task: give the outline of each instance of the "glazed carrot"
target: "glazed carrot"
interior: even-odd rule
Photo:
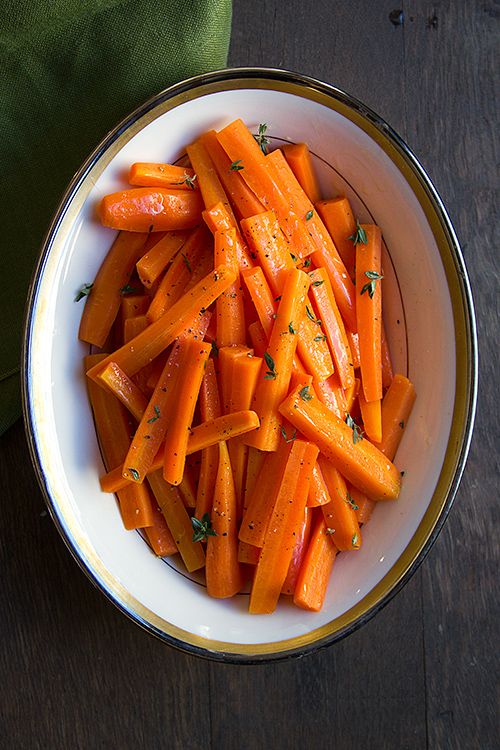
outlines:
[[[133,232],[150,232],[190,229],[200,223],[203,207],[203,201],[199,191],[174,190],[169,188],[140,187],[107,195],[102,200],[100,206],[100,217],[103,225],[115,229]]]
[[[312,166],[311,156],[308,148],[305,143],[300,143],[296,144],[287,144],[282,149],[285,158],[300,185],[312,204],[316,204],[320,199],[320,192],[318,182]]]
[[[344,392],[335,373],[331,377],[324,381],[314,381],[314,389],[320,401],[332,411],[341,419],[344,420],[348,411],[346,399]]]
[[[93,379],[97,377],[99,371],[103,369],[110,361],[114,361],[130,377],[155,358],[170,345],[175,338],[187,327],[195,322],[202,309],[207,309],[213,301],[235,281],[235,273],[227,268],[222,266],[217,268],[201,281],[192,289],[187,292],[159,319],[153,323],[142,333],[112,354],[105,360],[89,370],[87,375]]]
[[[201,542],[192,542],[193,532],[191,520],[179,494],[178,488],[170,485],[164,480],[161,471],[155,471],[148,476],[148,481],[160,508],[164,516],[177,548],[188,571],[192,572],[203,567],[205,563],[205,554]]]
[[[211,239],[205,227],[201,225],[193,230],[174,259],[170,267],[163,277],[158,287],[147,312],[147,318],[150,323],[156,321],[180,299],[193,273],[193,268],[198,265],[205,250],[210,247]]]
[[[305,372],[295,369],[292,372],[290,379],[288,391],[289,393],[293,391],[298,387],[311,386],[313,382],[312,376]]]
[[[255,259],[260,265],[275,296],[280,295],[284,280],[283,275],[287,270],[296,267],[290,253],[290,247],[280,227],[274,211],[267,211],[242,220],[240,224],[243,235],[255,257]]]
[[[248,328],[249,337],[256,356],[263,357],[268,345],[268,338],[260,321],[256,321],[250,324]]]
[[[197,190],[198,187],[194,170],[189,168],[170,164],[156,163],[143,163],[137,162],[130,167],[128,180],[130,184],[137,186],[173,188],[179,190]]]
[[[131,425],[127,414],[123,406],[114,396],[91,381],[87,381],[87,385],[90,403],[93,412],[96,429],[105,465],[108,470],[113,466],[122,462],[127,451],[130,440]],[[147,492],[141,487],[129,486],[121,488],[117,495],[121,516],[125,528],[129,530],[150,525],[153,520],[152,508]],[[103,358],[103,355],[89,355],[84,360],[85,368],[91,366]]]
[[[315,463],[311,477],[307,506],[310,507],[316,507],[328,504],[331,500],[321,469],[318,463]]]
[[[359,243],[356,247],[356,310],[360,352],[360,365],[364,395],[367,401],[374,401],[382,398],[381,336],[381,307],[382,303],[381,280],[381,229],[375,225],[362,225],[367,240],[367,244]]]
[[[338,550],[347,550],[358,549],[362,542],[358,521],[344,479],[334,466],[323,457],[319,457],[319,464],[330,498],[330,502],[321,506],[327,527],[334,543]]]
[[[353,365],[354,369],[359,369],[360,365],[359,348],[359,338],[358,333],[354,333],[347,329],[346,330],[346,334],[352,356]]]
[[[155,498],[153,499],[150,494],[152,509],[152,524],[144,529],[145,535],[153,551],[157,556],[164,557],[170,556],[177,553],[177,547],[163,515]],[[144,488],[150,493],[150,489],[143,485]]]
[[[371,441],[377,443],[381,441],[382,437],[381,404],[381,400],[380,399],[373,401],[367,402],[364,396],[363,388],[361,388],[358,395],[358,399],[364,428],[366,434]]]
[[[213,163],[219,178],[229,199],[234,209],[240,217],[246,217],[251,216],[265,210],[261,203],[255,195],[249,188],[239,173],[239,170],[231,170],[231,161],[217,139],[217,133],[213,130],[204,134],[200,139],[201,142],[205,147]]]
[[[182,479],[178,486],[181,496],[186,507],[195,509],[196,503],[196,487],[194,478],[188,467],[186,461],[186,464]]]
[[[159,278],[161,274],[183,245],[188,236],[188,232],[184,231],[178,231],[174,232],[168,232],[149,250],[137,261],[136,266],[137,272],[142,283],[146,288],[151,288],[154,282]],[[157,235],[153,234],[150,236],[154,237]]]
[[[281,589],[281,593],[288,595],[293,595],[301,566],[307,549],[310,536],[312,517],[311,509],[306,506],[304,510],[304,516],[300,521],[296,530],[292,555],[286,577]]]
[[[389,387],[391,384],[394,376],[392,362],[383,320],[382,319],[381,330],[381,349],[382,371],[382,385],[384,389]]]
[[[377,445],[380,451],[393,461],[416,398],[414,386],[407,378],[400,374],[396,374],[382,402],[382,440]]]
[[[219,457],[219,449],[217,443],[204,449],[201,454],[201,462],[195,509],[195,517],[201,519],[205,513],[210,513],[212,506],[213,494],[217,473]],[[201,418],[204,422],[215,419],[221,416],[221,408],[216,373],[213,359],[208,359],[200,390],[199,402]]]
[[[349,484],[347,487],[351,502],[351,506],[354,510],[359,525],[366,524],[370,518],[373,510],[376,504],[376,502],[369,500],[365,494],[361,492],[356,488]]]
[[[359,378],[356,378],[352,387],[351,387],[344,392],[345,396],[346,409],[346,413],[350,413],[357,398],[359,393],[361,382]]]
[[[230,400],[231,396],[231,390],[233,379],[233,370],[235,360],[240,357],[252,356],[253,352],[250,348],[242,344],[222,347],[218,350],[218,359],[219,380],[222,410],[222,414],[229,414],[231,410]]]
[[[245,269],[241,274],[254,306],[261,324],[267,336],[269,337],[273,326],[273,321],[277,307],[277,303],[274,299],[260,266],[256,266],[250,269]]]
[[[304,272],[294,269],[288,271],[269,341],[268,349],[264,356],[265,361],[253,400],[252,406],[260,418],[260,429],[245,439],[247,444],[262,450],[276,450],[281,438],[280,432],[281,420],[278,410],[279,405],[287,393],[297,340],[296,331],[300,330],[305,300],[309,284],[309,278]]]
[[[245,242],[242,237],[238,227],[235,223],[234,219],[224,204],[221,201],[210,209],[206,209],[202,214],[204,220],[213,235],[217,231],[225,231],[232,228],[236,228],[236,247],[239,267],[241,271],[254,265]]]
[[[209,536],[207,540],[206,563],[206,574],[207,592],[210,596],[218,598],[225,598],[233,596],[242,588],[243,580],[238,557],[237,514],[237,504],[231,465],[226,443],[222,440],[219,444],[219,464],[216,481],[211,519],[216,536]]]
[[[205,366],[211,351],[211,345],[192,340],[186,342],[186,355],[183,361],[181,373],[174,387],[176,406],[172,411],[165,439],[165,446],[163,474],[166,481],[176,486],[181,483],[184,471],[189,434],[200,389]]]
[[[143,315],[145,314],[150,304],[150,300],[148,296],[144,294],[139,294],[133,293],[129,294],[125,294],[127,288],[126,286],[122,293],[123,295],[121,300],[119,313],[118,316],[123,327],[127,319]]]
[[[122,298],[121,291],[128,282],[132,273],[134,266],[142,252],[147,235],[143,233],[137,234],[122,232],[117,237],[102,263],[93,283],[90,293],[86,299],[79,330],[79,339],[99,347],[104,345],[119,310]]]
[[[188,291],[195,286],[204,277],[214,270],[214,263],[213,240],[211,239],[210,243],[204,250],[198,263],[193,267],[188,281],[184,288],[184,293]]]
[[[123,339],[124,343],[129,341],[144,330],[148,325],[147,319],[145,315],[141,314],[134,317],[129,317],[124,320],[123,333]]]
[[[234,224],[236,224],[236,220],[232,211],[230,204],[223,186],[218,176],[213,163],[205,147],[202,142],[199,140],[187,147],[187,152],[193,167],[197,175],[197,180],[203,199],[205,209],[209,209],[218,203],[222,203],[228,212]]]
[[[291,449],[291,445],[283,440],[276,451],[268,453],[264,459],[252,492],[248,498],[248,506],[242,520],[239,532],[239,540],[258,547],[262,547],[275,500],[277,496]]]
[[[315,249],[311,257],[317,267],[325,267],[328,272],[337,303],[345,323],[352,330],[356,330],[355,299],[355,289],[334,243],[316,211],[300,186],[285,160],[279,148],[268,157],[276,176],[288,201],[294,206]]]
[[[151,387],[147,384],[152,373],[153,367],[153,363],[146,366],[133,376],[132,381],[146,394],[151,394],[155,386],[164,364],[160,356],[156,361],[160,367],[156,379]],[[128,318],[124,321],[123,330],[123,344],[125,344],[147,328],[148,322],[145,315],[141,315],[134,317]]]
[[[103,382],[111,393],[118,398],[121,402],[135,418],[139,422],[148,405],[148,400],[141,390],[114,362],[110,362],[99,375],[99,380]]]
[[[327,532],[327,528],[324,519],[318,514],[312,531],[310,541],[298,577],[293,600],[295,605],[310,611],[318,611],[322,608],[330,578],[337,551]]]
[[[293,552],[296,530],[304,514],[308,493],[311,473],[318,454],[318,448],[311,443],[301,440],[295,440],[292,445],[279,491],[272,511],[261,554],[257,565],[250,595],[249,612],[253,614],[262,614],[274,611],[289,567]]]
[[[327,337],[339,380],[344,389],[349,388],[354,383],[354,370],[351,352],[345,329],[326,270],[320,267],[310,273],[311,283],[311,292],[314,299],[317,312],[322,324],[321,329]]]
[[[366,439],[357,440],[354,444],[354,431],[325,406],[310,392],[300,395],[300,391],[295,391],[280,405],[280,412],[287,419],[307,438],[315,441],[323,455],[341,472],[344,477],[374,500],[395,500],[399,494],[401,478],[398,470],[381,452]]]
[[[245,512],[248,506],[248,502],[253,492],[265,458],[267,454],[249,446],[248,452],[247,469],[245,479],[244,499],[243,506]]]
[[[355,218],[348,199],[344,196],[339,197],[315,203],[315,207],[328,231],[351,278],[354,279],[355,259],[355,246],[352,239],[356,234],[357,227]]]
[[[257,565],[261,551],[261,548],[239,541],[238,546],[238,561],[245,564],[252,565]]]
[[[222,232],[216,232],[214,236],[214,261],[216,266],[224,265],[233,270],[236,276],[236,281],[222,293],[216,302],[217,331],[216,336],[217,345],[221,347],[245,343],[246,338],[245,317],[243,301],[243,293],[240,281],[236,248],[236,230],[232,228]]]

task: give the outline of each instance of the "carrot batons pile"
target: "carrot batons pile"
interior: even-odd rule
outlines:
[[[249,611],[256,614],[273,613],[281,594],[291,596],[295,605],[314,612],[322,608],[337,552],[356,551],[362,546],[361,526],[368,521],[376,502],[397,500],[402,476],[392,463],[416,397],[411,381],[393,371],[382,319],[382,238],[379,226],[359,224],[345,195],[323,201],[306,144],[291,144],[268,153],[265,125],[254,137],[240,119],[218,132],[209,131],[187,147],[188,166],[136,163],[129,170],[130,189],[104,197],[99,208],[103,225],[120,230],[93,283],[84,285],[77,298],[87,297],[78,337],[100,351],[85,358],[89,396],[107,473],[101,477],[102,490],[116,493],[125,529],[141,528],[156,555],[179,554],[188,572],[205,569],[207,593],[216,598],[232,597],[250,583]]]

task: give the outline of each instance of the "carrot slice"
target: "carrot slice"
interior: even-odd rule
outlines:
[[[140,187],[118,192],[105,196],[102,200],[100,206],[100,217],[103,225],[115,229],[133,232],[151,232],[190,229],[200,223],[203,207],[203,201],[199,191],[188,191],[149,187]]]
[[[184,471],[189,434],[200,389],[205,366],[211,351],[211,345],[192,340],[186,342],[186,353],[182,365],[181,372],[172,392],[176,402],[176,408],[172,410],[165,439],[164,467],[163,471],[164,477],[170,484],[177,485],[181,483]]]
[[[141,390],[114,362],[110,362],[100,374],[99,379],[106,385],[110,392],[120,400],[123,405],[127,408],[137,421],[140,421],[148,405],[148,400]]]
[[[359,378],[356,378],[353,385],[345,391],[346,413],[350,413],[357,398],[359,393],[361,382]]]
[[[210,513],[212,506],[214,489],[217,475],[219,456],[219,449],[217,443],[203,450],[201,454],[201,460],[200,473],[197,491],[195,511],[195,517],[201,519],[205,513]],[[200,390],[200,413],[203,421],[212,420],[221,416],[221,408],[216,373],[213,359],[208,359]]]
[[[201,568],[205,565],[205,554],[201,542],[193,542],[193,531],[190,517],[181,498],[178,488],[170,485],[164,479],[161,471],[155,471],[148,476],[148,481],[153,493],[164,516],[177,548],[188,571],[192,572]]]
[[[328,504],[331,500],[321,469],[318,463],[316,463],[312,472],[309,492],[307,504],[308,507],[319,507]]]
[[[130,167],[128,180],[130,184],[138,186],[172,188],[178,190],[197,190],[198,187],[194,170],[190,168],[170,164],[158,163],[143,163],[139,162],[134,164]]]
[[[280,293],[284,282],[283,274],[295,266],[290,250],[290,246],[280,227],[274,211],[267,211],[242,220],[240,224],[243,234],[257,261],[263,270],[275,296]]]
[[[263,357],[268,345],[268,338],[260,321],[255,321],[248,326],[249,337],[256,356]]]
[[[219,379],[223,414],[229,414],[231,410],[231,405],[230,403],[233,378],[233,371],[235,360],[240,357],[245,357],[252,356],[253,352],[250,348],[241,344],[228,346],[218,349],[218,359]]]
[[[120,320],[123,330],[127,320],[131,318],[143,315],[146,313],[150,303],[150,300],[148,296],[144,294],[128,293],[129,285],[122,290],[122,293],[126,295],[122,297],[117,320]]]
[[[194,323],[201,310],[207,309],[213,301],[235,281],[235,275],[233,271],[224,266],[217,268],[190,290],[159,319],[153,323],[143,332],[112,354],[105,360],[89,370],[87,374],[90,378],[95,379],[100,371],[112,360],[130,377],[155,358],[171,344],[176,337],[180,335],[185,328]]]
[[[382,319],[381,330],[381,343],[382,377],[382,385],[384,389],[389,387],[391,384],[394,376],[391,356],[386,335],[385,326]]]
[[[136,262],[142,253],[147,235],[143,233],[133,234],[126,232],[121,232],[117,237],[102,263],[93,283],[90,293],[86,298],[85,304],[79,328],[79,339],[99,347],[103,346],[110,332],[111,328],[120,308],[122,298],[121,291],[129,281]]]
[[[362,541],[357,517],[352,505],[345,481],[341,475],[330,462],[320,456],[319,464],[330,498],[330,502],[321,506],[322,511],[330,534],[334,543],[338,550],[351,550],[360,548]]]
[[[311,443],[297,439],[293,444],[288,458],[281,485],[273,507],[270,521],[253,581],[249,605],[249,612],[255,614],[271,613],[275,608],[289,567],[293,552],[296,530],[304,514],[312,470],[318,455],[318,448]]]
[[[261,551],[261,548],[239,541],[238,548],[238,561],[245,564],[250,565],[257,565]]]
[[[367,440],[359,438],[355,444],[353,430],[326,407],[311,392],[303,393],[296,391],[287,397],[280,407],[281,414],[287,419],[307,438],[315,441],[323,455],[354,485],[374,500],[395,500],[399,494],[401,482],[399,471],[378,449]]]
[[[396,374],[382,402],[381,412],[382,426],[382,440],[377,445],[380,451],[391,460],[393,460],[404,432],[416,398],[415,388],[407,378],[400,374]]]
[[[186,461],[186,464],[182,479],[178,486],[182,498],[186,508],[195,508],[196,504],[196,486],[194,477]]]
[[[254,265],[245,242],[242,237],[238,227],[235,223],[234,217],[229,212],[226,206],[221,201],[209,209],[204,210],[202,215],[205,222],[213,235],[217,231],[226,231],[232,228],[236,228],[236,246],[238,263],[240,270],[251,267]]]
[[[377,503],[369,499],[368,499],[366,495],[348,483],[347,487],[351,504],[355,512],[357,520],[359,525],[366,524],[370,518],[373,510]]]
[[[352,360],[354,369],[359,369],[360,365],[359,346],[359,338],[358,333],[354,333],[348,329],[346,329],[346,334],[352,356]]]
[[[381,229],[375,225],[363,225],[362,228],[366,234],[367,244],[359,243],[356,247],[356,303],[357,325],[359,335],[360,361],[362,384],[364,395],[367,401],[374,401],[382,398],[381,334],[381,307],[382,303],[381,282]]]
[[[177,547],[161,510],[158,506],[156,498],[153,499],[150,494],[152,509],[152,524],[144,529],[146,537],[153,551],[158,556],[165,557],[173,555],[177,553]],[[150,489],[143,485],[144,488],[150,493]]]
[[[314,381],[314,388],[319,400],[332,411],[341,419],[344,420],[348,411],[346,399],[344,392],[335,373],[331,377],[324,381]]]
[[[287,144],[282,149],[284,155],[297,180],[312,204],[316,204],[320,199],[320,194],[319,185],[313,169],[311,157],[308,147],[305,143],[299,143],[295,144]]]
[[[355,217],[352,211],[349,200],[344,196],[340,196],[329,200],[320,201],[314,205],[328,231],[351,278],[354,279],[355,259],[356,254],[353,239],[356,233],[357,226]]]
[[[231,218],[235,225],[236,221],[223,186],[218,176],[213,163],[203,143],[199,140],[187,147],[187,152],[193,167],[197,175],[198,184],[202,195],[205,209],[209,209],[219,203],[223,203]]]
[[[232,269],[236,276],[236,280],[218,299],[216,303],[217,330],[216,337],[217,346],[222,347],[237,344],[244,344],[246,339],[245,317],[243,301],[243,294],[239,274],[236,247],[236,230],[232,228],[222,232],[216,232],[214,236],[214,260],[216,266],[224,265]]]
[[[188,236],[187,231],[178,231],[176,232],[168,232],[149,250],[137,261],[136,267],[139,278],[142,284],[149,289],[160,276],[170,262],[184,244]],[[150,236],[154,237],[157,235],[153,234]]]
[[[267,454],[249,446],[248,452],[247,469],[245,479],[244,499],[243,504],[244,512],[246,512],[248,506],[248,502],[253,492],[265,458]]]
[[[337,551],[327,532],[326,524],[322,516],[318,514],[313,528],[308,548],[301,567],[295,589],[293,601],[295,605],[310,611],[319,611],[323,605]]]
[[[368,402],[364,397],[363,388],[361,388],[358,395],[358,399],[364,428],[367,435],[371,441],[376,443],[381,441],[382,437],[381,404],[381,400],[380,399]]]
[[[219,444],[219,464],[216,481],[211,519],[216,536],[209,536],[207,540],[206,563],[206,574],[207,592],[210,596],[218,598],[225,598],[233,596],[242,589],[243,579],[238,557],[237,516],[237,504],[231,465],[226,443],[222,440]]]
[[[285,580],[282,586],[281,593],[288,595],[293,595],[294,593],[300,570],[307,549],[310,536],[312,517],[311,509],[306,506],[304,510],[304,516],[299,523],[295,535],[295,542],[293,548],[292,556]]]

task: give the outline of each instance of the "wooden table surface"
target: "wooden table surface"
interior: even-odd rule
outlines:
[[[498,583],[498,527],[494,528],[498,483],[498,396],[495,384],[498,356],[495,336],[498,274],[493,249],[499,234],[494,198],[497,181],[494,156],[495,86],[493,51],[499,8],[493,1],[331,0],[235,0],[230,64],[275,66],[300,71],[333,83],[367,103],[401,134],[421,160],[445,202],[461,241],[475,294],[481,354],[481,383],[475,433],[466,471],[447,524],[424,563],[401,593],[366,626],[335,646],[301,660],[247,668],[216,664],[176,652],[140,630],[95,590],[70,556],[46,512],[29,459],[22,425],[20,421],[0,439],[0,714],[0,746],[4,748],[121,748],[223,749],[266,748],[337,748],[346,749],[495,748],[498,714],[494,655],[499,633],[493,615]],[[404,25],[392,24],[389,13],[402,8]]]

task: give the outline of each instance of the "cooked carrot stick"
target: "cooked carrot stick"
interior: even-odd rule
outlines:
[[[146,315],[141,314],[134,317],[129,317],[124,320],[123,331],[123,338],[124,344],[146,329],[148,325]]]
[[[133,293],[125,295],[126,287],[120,303],[120,308],[118,316],[121,322],[122,327],[124,327],[126,320],[135,317],[140,316],[145,314],[150,304],[150,300],[148,296],[144,294],[139,294]]]
[[[267,454],[249,446],[248,452],[247,469],[245,478],[245,482],[243,506],[244,511],[246,512],[249,500],[253,492],[265,458]]]
[[[161,239],[137,261],[136,266],[137,272],[142,283],[146,288],[151,288],[154,282],[159,278],[161,274],[183,245],[188,237],[188,232],[184,231],[166,232]],[[154,237],[157,235],[153,234],[150,236]]]
[[[326,270],[320,267],[310,273],[311,283],[311,290],[319,317],[322,323],[321,329],[327,338],[336,368],[336,372],[343,388],[348,388],[354,383],[354,370],[351,352],[345,329]]]
[[[330,502],[321,506],[327,527],[334,543],[338,550],[348,550],[357,549],[361,546],[362,542],[359,526],[344,479],[334,466],[323,457],[319,457],[319,464],[330,498]]]
[[[207,592],[210,596],[218,598],[225,598],[233,596],[242,588],[243,580],[238,557],[237,514],[237,504],[231,465],[226,443],[222,440],[219,444],[219,464],[216,481],[211,519],[216,536],[209,536],[207,540],[206,563],[206,574]]]
[[[211,345],[192,340],[186,343],[186,357],[183,361],[181,374],[174,387],[176,407],[171,414],[165,440],[165,448],[163,473],[164,477],[170,484],[177,485],[181,483],[184,471],[189,434],[200,389],[205,366],[211,351]]]
[[[296,144],[287,144],[282,149],[284,155],[297,180],[312,204],[316,204],[320,199],[320,194],[319,185],[313,169],[310,153],[308,147],[305,143],[300,143]]]
[[[346,409],[346,413],[350,413],[357,398],[359,393],[361,382],[359,378],[356,378],[352,387],[351,387],[344,392],[345,396]]]
[[[219,449],[217,443],[201,451],[201,462],[195,509],[195,517],[201,519],[205,513],[210,513],[212,507],[213,495],[217,474],[219,458]],[[213,358],[207,361],[199,396],[201,418],[203,422],[221,417],[221,407],[216,374]]]
[[[262,270],[261,266],[256,266],[250,269],[245,269],[242,273],[242,277],[254,306],[261,324],[268,337],[271,333],[273,321],[277,307],[277,302],[275,302]]]
[[[373,510],[376,504],[376,502],[369,500],[365,494],[361,492],[356,488],[349,484],[347,486],[351,506],[355,512],[357,520],[359,525],[366,524],[370,518]]]
[[[242,344],[222,347],[218,350],[218,360],[219,380],[222,411],[225,414],[229,414],[231,410],[230,400],[231,396],[231,390],[233,379],[233,370],[235,360],[240,357],[252,356],[253,352],[250,348]]]
[[[181,498],[178,488],[170,485],[164,479],[161,471],[155,471],[148,476],[148,481],[166,521],[185,566],[189,572],[202,568],[205,563],[205,554],[201,542],[193,542],[193,532],[191,520]]]
[[[382,385],[384,389],[389,387],[391,385],[393,377],[393,367],[384,324],[382,319],[381,330],[381,349],[382,371]]]
[[[415,388],[407,378],[400,374],[396,374],[382,402],[381,414],[382,422],[382,440],[377,445],[380,451],[391,460],[393,460],[397,450],[416,398]]]
[[[336,373],[324,381],[314,381],[314,388],[319,400],[332,411],[341,419],[344,420],[348,411],[346,399],[344,392],[340,384]]]
[[[325,481],[322,474],[321,469],[318,463],[316,463],[313,470],[311,477],[307,506],[310,507],[316,507],[328,504],[331,500]]]
[[[401,478],[398,470],[380,451],[367,440],[358,438],[354,443],[355,435],[353,429],[335,415],[310,392],[300,394],[300,391],[295,391],[280,405],[280,412],[287,419],[307,438],[315,441],[323,455],[332,462],[345,478],[374,500],[395,500],[399,494]]]
[[[214,268],[214,263],[213,240],[211,240],[208,246],[204,250],[198,263],[193,267],[188,281],[184,288],[184,293],[188,291],[196,285],[203,278],[211,272]]]
[[[240,224],[242,232],[256,260],[261,266],[274,295],[280,294],[284,281],[283,273],[296,266],[291,256],[290,246],[280,227],[274,211],[267,211],[242,220]]]
[[[348,199],[344,196],[341,196],[328,200],[317,202],[315,206],[335,245],[351,278],[354,279],[355,259],[355,246],[352,239],[356,234],[357,227],[355,218]]]
[[[217,268],[190,290],[159,319],[152,324],[142,333],[112,354],[104,361],[88,371],[87,376],[95,379],[100,371],[112,360],[130,377],[155,358],[170,345],[175,338],[199,316],[201,310],[208,308],[213,301],[235,281],[235,273],[227,268],[223,266]]]
[[[360,408],[364,429],[371,441],[376,443],[381,441],[382,437],[381,406],[381,401],[380,399],[368,402],[364,396],[363,388],[361,388],[358,395],[358,400]]]
[[[224,204],[221,201],[210,209],[206,209],[202,214],[204,220],[213,235],[217,231],[225,231],[232,228],[236,228],[236,247],[239,267],[241,271],[254,265],[245,242],[242,237],[238,227],[235,223],[234,219]]]
[[[192,428],[188,442],[187,455],[194,453],[216,444],[221,440],[229,440],[259,427],[259,419],[254,411],[243,411],[228,415],[224,415],[216,419],[205,422]],[[132,481],[122,477],[122,464],[111,470],[100,479],[101,489],[105,492],[116,492],[120,489],[129,485]],[[162,443],[153,461],[150,471],[158,470],[163,464],[164,446]]]
[[[236,224],[236,220],[232,211],[228,198],[211,159],[205,147],[202,142],[199,140],[187,147],[187,152],[193,167],[197,175],[197,180],[203,199],[205,209],[210,209],[215,205],[219,203],[223,204],[231,217],[234,224]]]
[[[357,326],[359,337],[361,377],[364,394],[367,401],[374,401],[382,398],[381,334],[381,307],[382,303],[381,280],[381,229],[375,225],[363,225],[362,228],[366,234],[367,244],[359,243],[356,247],[356,304]]]
[[[203,207],[203,201],[199,191],[188,191],[149,187],[142,187],[118,192],[105,196],[102,200],[100,206],[100,217],[103,225],[115,229],[133,232],[150,232],[190,229],[200,223]]]
[[[313,382],[312,376],[305,372],[295,369],[292,372],[289,384],[288,393],[292,392],[298,387],[311,386]],[[285,425],[282,426],[285,427]]]
[[[346,329],[346,334],[352,356],[353,365],[354,369],[359,369],[360,365],[359,348],[359,337],[357,333],[353,333],[348,329]]]
[[[286,577],[281,589],[281,593],[288,595],[293,595],[302,563],[306,553],[309,541],[311,528],[312,516],[311,509],[306,506],[304,510],[304,516],[301,520],[296,530],[295,539],[292,555]]]
[[[245,343],[246,337],[245,317],[243,299],[243,292],[240,281],[236,248],[236,230],[232,228],[221,232],[216,232],[214,236],[214,261],[216,266],[224,265],[232,269],[236,276],[236,280],[226,291],[221,294],[216,303],[217,330],[216,337],[217,346],[221,347]]]
[[[327,532],[326,524],[323,517],[318,514],[311,534],[310,541],[298,577],[293,600],[295,605],[310,611],[318,611],[322,608],[325,597],[337,551]]]
[[[138,186],[173,188],[179,190],[197,190],[198,187],[194,170],[189,168],[170,164],[156,163],[140,163],[135,163],[130,167],[128,180],[130,184]]]
[[[121,402],[135,418],[139,422],[148,404],[148,400],[141,390],[114,362],[110,362],[100,374],[99,378],[106,386],[112,394],[118,398]]]
[[[245,217],[252,216],[264,210],[264,208],[259,200],[246,184],[237,170],[231,170],[231,161],[217,139],[217,133],[212,130],[203,135],[200,140],[205,147],[212,161],[226,193],[234,209],[240,217]]]
[[[90,293],[86,299],[79,330],[79,339],[99,347],[104,345],[119,310],[122,298],[121,291],[128,282],[132,273],[134,266],[142,252],[147,235],[143,233],[133,234],[126,232],[121,232],[117,237],[102,263],[93,283]]]
[[[297,439],[292,445],[281,484],[272,512],[270,521],[253,581],[248,611],[253,614],[262,614],[274,611],[288,570],[293,552],[296,530],[304,514],[312,470],[318,455],[318,448],[311,443]]]
[[[297,341],[296,333],[301,327],[305,298],[309,284],[309,278],[304,272],[293,269],[288,271],[269,342],[268,350],[264,355],[265,363],[262,368],[261,377],[257,386],[252,406],[260,418],[260,429],[245,439],[246,443],[262,450],[275,450],[280,441],[281,418],[278,411],[279,405],[287,393]]]
[[[153,551],[157,556],[164,557],[170,556],[177,553],[177,547],[161,510],[158,506],[157,500],[150,495],[152,508],[152,524],[144,529],[146,537]],[[149,488],[144,485],[142,487],[150,493]]]
[[[238,561],[245,564],[250,565],[257,565],[261,551],[261,548],[239,541],[238,546]]]
[[[132,429],[128,415],[120,402],[108,392],[89,380],[87,384],[90,403],[93,412],[96,429],[105,465],[108,470],[112,467],[122,462],[127,451],[130,440],[129,436]],[[125,528],[130,530],[147,526],[153,522],[153,516],[152,509],[147,492],[140,487],[133,486],[121,488],[117,495],[121,516]],[[103,355],[90,355],[85,357],[84,364],[86,368],[103,359]]]
[[[263,357],[268,345],[268,338],[260,321],[255,321],[248,326],[249,337],[256,356]]]

